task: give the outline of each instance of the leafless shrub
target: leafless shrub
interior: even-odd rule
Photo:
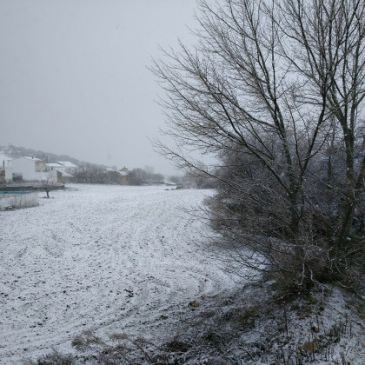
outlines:
[[[25,363],[28,365],[71,365],[75,364],[74,358],[70,355],[61,354],[61,353],[54,351],[53,353],[49,354],[46,355],[42,357],[35,361],[29,361]]]
[[[84,331],[84,332],[74,338],[71,343],[73,347],[79,351],[84,351],[94,345],[105,345],[105,344],[102,340],[91,331]]]

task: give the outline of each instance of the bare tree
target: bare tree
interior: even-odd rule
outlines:
[[[355,216],[360,204],[364,186],[365,162],[363,139],[360,129],[361,108],[365,93],[364,84],[365,52],[365,0],[225,0],[218,2],[202,1],[197,34],[199,45],[190,49],[180,43],[180,50],[164,52],[167,60],[156,62],[154,68],[166,92],[163,103],[171,123],[167,131],[177,142],[177,148],[163,147],[164,152],[182,165],[195,169],[198,165],[188,157],[187,152],[197,149],[203,153],[214,153],[222,163],[221,169],[203,171],[218,178],[225,195],[225,203],[230,197],[242,202],[240,209],[250,213],[240,214],[251,221],[251,225],[236,220],[236,232],[243,232],[242,242],[247,244],[249,237],[265,234],[265,237],[285,239],[290,247],[268,240],[250,245],[251,249],[263,255],[272,265],[278,256],[295,255],[301,258],[298,263],[303,277],[313,280],[313,269],[306,263],[318,254],[311,248],[320,246],[326,249],[326,268],[333,263],[332,252],[345,252],[352,239]],[[319,230],[312,231],[320,212],[323,218],[323,201],[318,196],[328,196],[327,203],[335,202],[335,221],[321,238],[322,244],[318,245]],[[322,169],[325,160],[327,169],[327,181],[315,170]],[[231,203],[225,205],[222,223],[227,215]],[[230,169],[234,177],[221,172]],[[274,249],[279,255],[271,255]],[[336,179],[332,176],[336,168]]]

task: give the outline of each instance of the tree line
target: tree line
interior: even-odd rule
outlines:
[[[71,181],[75,183],[105,184],[130,185],[156,185],[164,183],[164,177],[162,174],[156,173],[147,169],[137,168],[130,170],[127,174],[122,174],[117,171],[109,171],[104,168],[95,166],[89,166],[78,169],[73,175]]]

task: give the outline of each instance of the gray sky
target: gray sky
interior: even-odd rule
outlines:
[[[153,151],[149,138],[156,138],[164,120],[163,113],[155,102],[159,89],[154,76],[147,68],[152,58],[160,56],[159,45],[165,47],[176,45],[178,36],[187,43],[194,41],[187,27],[195,25],[194,14],[197,4],[197,0],[0,0],[0,145],[11,144],[57,153],[65,153],[82,160],[112,165],[133,167],[154,166],[156,170],[169,174],[174,171],[170,163]]]

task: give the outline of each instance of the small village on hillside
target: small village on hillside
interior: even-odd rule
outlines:
[[[78,176],[96,170],[100,173],[111,174],[111,173],[121,177],[115,181],[122,185],[128,183],[128,169],[125,167],[119,169],[115,167],[101,166],[94,164],[90,164],[79,161],[77,164],[75,161],[57,159],[58,155],[49,154],[38,151],[29,150],[18,147],[9,146],[0,148],[0,185],[26,183],[28,186],[30,182],[34,183],[52,185],[62,185],[68,182],[75,182]]]
[[[30,207],[38,205],[39,192],[44,192],[49,199],[49,191],[64,189],[68,183],[96,184],[129,185],[159,185],[167,183],[163,175],[154,173],[151,168],[138,168],[130,170],[125,167],[119,168],[111,166],[106,166],[82,162],[72,158],[60,160],[64,156],[59,156],[38,151],[29,150],[21,147],[7,146],[9,147],[0,147],[0,210]]]
[[[162,174],[156,173],[152,167],[146,166],[143,168],[133,168],[129,169],[122,163],[118,166],[104,165],[82,161],[67,155],[58,155],[53,153],[17,146],[9,145],[7,146],[0,146],[0,186],[3,191],[5,185],[10,189],[15,186],[32,186],[47,185],[51,188],[62,186],[67,183],[88,183],[105,184],[128,185],[158,185],[165,183],[165,178]]]
[[[0,183],[5,184],[20,182],[38,182],[50,184],[64,183],[67,179],[71,178],[78,168],[78,166],[69,161],[50,162],[50,163],[33,156],[25,156],[13,159],[7,155],[1,154],[0,159],[1,166],[0,171]]]

